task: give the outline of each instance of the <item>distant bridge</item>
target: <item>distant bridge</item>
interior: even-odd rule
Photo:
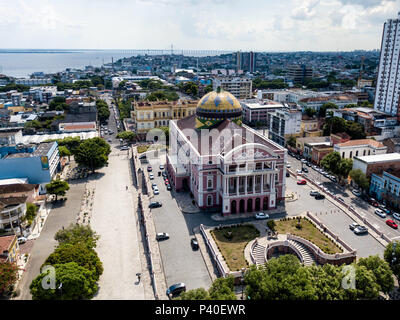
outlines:
[[[186,50],[172,49],[174,50],[168,49],[133,49],[131,50],[120,50],[120,52],[124,54],[137,55],[166,55],[170,54],[190,56],[215,56],[217,55],[233,53],[235,51],[217,50]]]

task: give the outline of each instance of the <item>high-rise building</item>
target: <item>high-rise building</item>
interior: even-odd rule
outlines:
[[[238,99],[247,99],[252,98],[252,81],[251,79],[236,77],[217,77],[213,79],[213,89],[215,92],[219,86],[221,89],[229,92],[234,95]]]
[[[239,72],[239,70],[242,70],[242,54],[239,50],[237,53],[236,51],[236,72]]]
[[[400,39],[400,11],[397,19],[388,19],[384,24],[381,46],[381,50],[375,98],[374,109],[380,111],[396,116],[400,119],[399,95],[400,89],[399,51]]]
[[[236,71],[243,70],[243,71],[253,73],[256,69],[256,53],[254,52],[243,52],[243,53],[239,51],[240,52],[236,52]]]
[[[313,74],[313,71],[311,67],[304,65],[293,65],[288,67],[288,78],[294,82],[295,83],[302,83],[302,85],[307,78],[312,78]]]

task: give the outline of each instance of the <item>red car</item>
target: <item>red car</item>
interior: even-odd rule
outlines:
[[[169,184],[169,180],[167,179],[165,179],[165,185],[168,185]]]
[[[387,221],[386,219],[386,224],[391,227],[395,229],[399,228],[398,227],[398,226],[393,220],[389,219]]]
[[[298,180],[297,183],[299,185],[306,185],[306,180],[304,179],[300,179],[302,180]]]
[[[374,199],[372,198],[367,201],[373,206],[376,207],[380,206],[379,205],[379,203]]]

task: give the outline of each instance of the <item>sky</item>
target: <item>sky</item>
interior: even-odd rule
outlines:
[[[0,0],[0,48],[71,49],[170,49],[172,44],[175,49],[188,49],[278,51],[348,51],[362,49],[368,50],[380,48],[383,24],[387,19],[396,19],[400,8],[400,0],[12,0]]]

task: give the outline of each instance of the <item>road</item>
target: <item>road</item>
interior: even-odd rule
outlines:
[[[322,182],[323,186],[327,188],[335,194],[343,198],[344,202],[349,205],[351,205],[356,208],[360,214],[364,217],[373,225],[379,230],[384,233],[390,238],[395,238],[400,237],[400,230],[389,227],[385,222],[388,219],[393,219],[389,214],[386,219],[378,216],[374,213],[375,208],[362,199],[352,194],[349,190],[345,190],[340,186],[338,184],[331,181],[310,167],[305,166],[310,171],[307,173],[307,177],[310,177],[316,181]],[[295,172],[297,169],[301,169],[301,162],[294,157],[288,156],[288,160],[291,166],[291,170]]]
[[[158,177],[159,166],[160,162],[156,159],[152,163],[155,179],[153,180],[157,185],[160,191],[160,195],[155,195],[152,201],[157,201],[161,202],[163,206],[152,210],[157,233],[166,232],[171,236],[168,240],[160,241],[159,244],[163,263],[167,286],[180,282],[184,282],[188,290],[202,287],[208,289],[211,284],[211,279],[200,251],[195,251],[191,249],[190,240],[193,236],[193,227],[197,226],[201,223],[207,222],[201,219],[192,225],[187,224],[186,217],[191,215],[183,214],[180,210],[173,196],[174,193],[167,190],[162,176]],[[194,216],[200,217],[196,213]]]

